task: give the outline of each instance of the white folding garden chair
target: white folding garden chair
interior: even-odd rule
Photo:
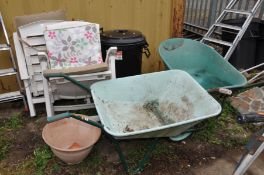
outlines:
[[[46,26],[44,34],[47,50],[47,52],[40,52],[38,53],[43,73],[48,74],[61,73],[69,75],[76,80],[84,83],[88,86],[95,82],[103,80],[115,78],[115,60],[117,57],[117,48],[115,47],[109,48],[107,52],[105,62],[102,61],[99,25],[97,24],[79,21],[66,21]],[[47,116],[52,116],[55,111],[65,111],[90,108],[95,106],[94,105],[91,100],[91,95],[79,87],[62,78],[51,78],[47,79],[43,78],[43,85]],[[74,105],[54,105],[54,102],[61,99],[82,99],[82,102]]]
[[[20,77],[23,82],[26,94],[30,115],[32,117],[36,116],[35,104],[42,103],[46,102],[45,101],[43,87],[43,82],[42,71],[38,57],[39,50],[46,51],[46,46],[44,38],[44,30],[46,25],[55,23],[62,22],[62,20],[43,20],[34,22],[18,27],[18,31],[13,34],[13,37],[16,54],[20,76]]]

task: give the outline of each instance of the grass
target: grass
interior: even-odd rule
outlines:
[[[154,157],[155,156],[170,155],[171,151],[171,149],[168,144],[162,143],[164,144],[157,144],[155,150],[153,152]]]
[[[11,116],[5,124],[5,127],[9,129],[18,129],[22,127],[22,122],[21,115],[18,113],[16,113],[12,115]]]
[[[128,171],[132,172],[137,165],[138,167],[138,163],[144,158],[144,156],[150,145],[149,145],[153,140],[149,139],[151,140],[137,140],[137,144],[132,147],[127,148],[127,152],[125,157],[126,159],[130,170]],[[167,156],[174,155],[169,153],[173,152],[172,151],[168,144],[159,140],[158,143],[152,153],[151,153],[149,158],[158,157]],[[148,161],[144,163],[149,163]],[[160,143],[162,142],[162,144]]]
[[[89,165],[91,167],[96,167],[100,166],[103,162],[103,157],[98,154],[100,153],[98,153],[96,154],[91,157],[90,157],[88,166]]]
[[[195,133],[194,132],[193,138],[200,141],[212,143],[213,144],[222,145],[227,148],[233,148],[238,147],[245,144],[247,142],[248,138],[248,131],[245,126],[239,125],[236,121],[236,119],[237,111],[232,107],[227,99],[225,99],[217,97],[219,102],[220,101],[222,106],[222,110],[221,114],[217,117],[209,118],[211,119],[206,120],[199,125],[197,126],[202,128],[201,130]]]
[[[0,160],[3,160],[6,156],[8,152],[10,144],[10,141],[2,134],[0,134]]]
[[[3,160],[6,156],[8,152],[11,140],[10,139],[6,133],[7,130],[16,130],[22,127],[22,122],[20,114],[16,113],[11,116],[5,122],[1,123],[0,130],[0,160]]]
[[[12,170],[13,174],[18,175],[23,175],[34,174],[34,175],[37,173],[34,173],[35,168],[34,165],[34,159],[33,157],[29,157],[20,164],[18,164],[14,172],[14,169]]]
[[[52,159],[53,155],[53,154],[50,149],[47,145],[46,145],[39,147],[34,150],[34,154],[35,158],[34,161],[34,165],[36,169],[36,173],[37,175],[41,175],[44,174],[44,171],[47,166],[50,159]]]
[[[3,165],[1,165],[0,170],[2,166],[6,168],[5,169],[7,168],[8,172],[13,175],[26,175],[30,174],[39,175],[59,173],[61,170],[61,168],[59,164],[55,162],[52,162],[52,164],[50,164],[51,161],[55,161],[52,159],[54,158],[53,154],[49,148],[48,146],[44,145],[45,146],[40,146],[35,149],[34,151],[34,155],[32,155],[28,157],[20,163],[15,166],[10,167]],[[1,170],[0,173],[1,175]]]
[[[71,173],[71,174],[75,175],[76,174],[100,174],[100,167],[104,162],[104,158],[95,147],[92,151],[85,160],[84,160],[79,164],[68,167]]]
[[[98,149],[103,142],[99,141],[90,154],[83,162],[77,165],[68,166],[55,157],[48,146],[44,145],[38,145],[34,150],[34,154],[31,155],[14,167],[7,165],[2,166],[0,162],[0,174],[3,172],[1,168],[8,169],[11,173],[9,174],[17,174],[21,175],[28,174],[40,175],[47,174],[61,174],[65,173],[72,174],[94,174],[99,175],[106,170],[103,169],[109,166],[114,166],[111,164],[105,162],[105,155],[101,154],[100,150]],[[242,126],[236,123],[236,112],[232,107],[227,99],[220,96],[215,98],[221,103],[223,109],[221,115],[209,119],[198,125],[199,130],[193,133],[192,140],[202,143],[209,143],[218,145],[222,145],[227,148],[234,148],[245,144],[247,140],[248,132],[251,128],[248,127],[252,124]],[[12,139],[8,137],[8,133],[13,132],[19,132],[19,129],[23,128],[27,120],[23,120],[19,114],[13,114],[10,118],[0,123],[0,161],[6,158],[6,156],[9,150],[9,147],[12,143]],[[150,140],[141,140],[136,143],[131,145],[134,147],[126,148],[126,157],[130,166],[133,167],[142,159]],[[174,147],[176,144],[171,146],[170,142],[162,142],[162,144],[157,144],[156,148],[153,153],[154,159],[165,156],[170,158],[175,151]],[[94,115],[94,110],[82,110],[75,113],[81,113]],[[43,120],[36,120],[35,124],[39,121],[39,125]]]
[[[54,163],[52,166],[52,172],[57,173],[59,173],[61,171],[61,167],[58,163]]]

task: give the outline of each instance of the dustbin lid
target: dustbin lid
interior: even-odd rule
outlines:
[[[115,30],[103,31],[101,35],[101,40],[102,44],[117,45],[115,46],[126,45],[143,45],[147,44],[145,37],[141,32],[135,30],[117,29],[119,30]]]

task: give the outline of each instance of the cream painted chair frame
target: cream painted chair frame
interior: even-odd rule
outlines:
[[[42,103],[46,104],[47,117],[53,115],[54,111],[65,111],[92,108],[95,106],[90,102],[91,97],[90,94],[81,95],[77,96],[70,96],[59,94],[59,96],[56,92],[62,90],[60,89],[65,89],[65,84],[70,83],[66,81],[59,79],[55,79],[51,80],[56,83],[49,83],[43,76],[43,70],[46,70],[48,65],[47,62],[45,41],[43,36],[46,25],[57,23],[63,21],[53,20],[46,20],[42,21],[39,21],[22,26],[19,28],[20,36],[15,32],[13,36],[17,58],[19,68],[19,72],[22,80],[23,81],[30,112],[30,116],[32,117],[36,116],[35,104]],[[106,79],[111,79],[116,78],[115,73],[115,63],[117,48],[113,47],[108,49],[106,62],[108,63],[108,70],[103,72],[89,74],[79,75],[80,76],[74,75],[73,77],[80,81],[98,81]],[[85,104],[53,106],[55,101],[56,101],[62,99],[81,99],[86,100]]]
[[[44,95],[45,99],[46,109],[48,117],[54,115],[54,111],[64,111],[84,109],[90,108],[94,108],[94,104],[91,101],[91,94],[87,94],[87,92],[81,89],[70,82],[64,79],[60,78],[53,78],[47,79],[43,78]],[[93,83],[99,81],[116,78],[115,65],[115,61],[117,58],[117,47],[110,47],[107,52],[105,62],[107,66],[107,70],[105,71],[94,72],[93,70],[89,73],[84,74],[70,75],[74,72],[68,72],[69,76],[81,82],[85,82],[89,87]],[[86,104],[68,105],[54,105],[54,101],[62,99],[86,99]],[[39,52],[38,54],[42,69],[42,72],[46,72],[49,71],[50,65],[49,67],[48,58],[46,52]],[[69,95],[70,91],[66,90],[67,88],[74,92],[79,91],[83,93],[75,93],[79,95]],[[79,21],[73,22],[77,25],[85,22]],[[88,69],[94,66],[87,66]],[[53,70],[59,72],[63,70]]]
[[[13,33],[13,37],[16,55],[19,71],[20,77],[23,82],[25,91],[30,114],[31,118],[32,117],[36,116],[36,112],[35,105],[40,103],[44,103],[45,101],[43,87],[43,82],[42,71],[39,60],[37,55],[38,51],[33,48],[45,50],[45,44],[43,36],[44,27],[49,24],[57,23],[63,20],[42,20],[44,21],[39,21],[28,24],[20,27],[18,32]]]

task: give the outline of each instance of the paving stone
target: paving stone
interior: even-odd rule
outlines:
[[[251,104],[250,106],[252,110],[252,111],[249,112],[257,111],[260,111],[261,107],[261,101],[259,100],[254,100]]]
[[[262,89],[260,88],[256,88],[254,91],[255,95],[257,99],[263,99],[264,95],[263,97]]]
[[[232,97],[231,100],[231,105],[235,108],[240,112],[242,113],[253,112],[264,111],[264,86],[262,87],[255,87],[239,94],[235,97]]]
[[[231,105],[235,108],[241,113],[246,113],[248,112],[250,108],[248,103],[242,100],[238,97],[234,97],[232,98],[231,99]]]
[[[261,104],[260,111],[264,111],[264,103],[262,102]]]
[[[262,92],[264,92],[264,86],[261,87]]]
[[[245,96],[244,96],[239,97],[246,102],[249,103],[253,100],[251,99],[250,98]]]
[[[263,97],[262,91],[261,88],[255,87],[242,93],[237,96],[239,96],[248,97],[252,99],[262,99]]]

